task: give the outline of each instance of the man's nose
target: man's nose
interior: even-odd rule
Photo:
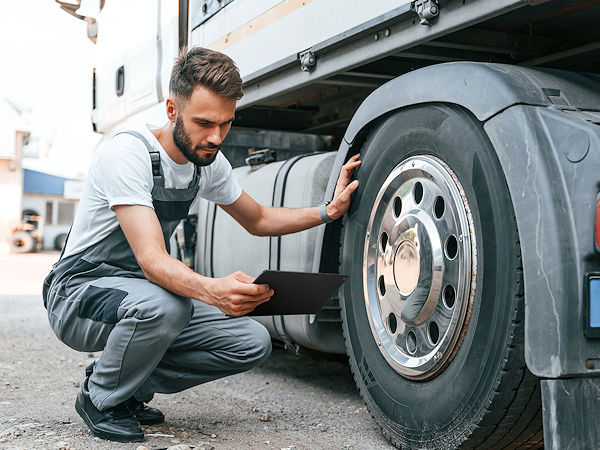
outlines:
[[[221,135],[221,127],[217,125],[218,126],[211,127],[208,137],[208,142],[214,145],[221,145],[223,140],[223,138]]]

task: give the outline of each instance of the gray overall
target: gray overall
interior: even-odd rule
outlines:
[[[119,225],[109,236],[78,254],[59,259],[44,282],[43,296],[51,327],[60,340],[75,350],[89,352],[104,351],[96,363],[88,384],[90,398],[99,411],[113,407],[134,396],[138,401],[149,402],[155,393],[174,393],[205,382],[250,369],[267,358],[271,349],[270,336],[263,326],[246,317],[234,318],[227,316],[217,308],[200,301],[178,296],[146,279]],[[198,191],[198,169],[187,189],[165,189],[159,154],[140,133],[127,132],[142,140],[150,153],[154,184],[152,191],[153,204],[161,225],[168,250],[170,237],[179,221],[187,216],[190,206]]]

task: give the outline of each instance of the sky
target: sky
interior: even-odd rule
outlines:
[[[1,0],[0,22],[0,95],[31,111],[31,132],[52,143],[45,159],[24,161],[24,166],[30,168],[64,176],[75,177],[85,174],[89,165],[92,153],[101,135],[93,133],[91,123],[91,94],[94,45],[87,37],[86,23],[64,12],[54,0]]]

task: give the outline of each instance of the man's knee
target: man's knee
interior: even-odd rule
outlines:
[[[266,328],[257,322],[251,320],[250,322],[247,342],[249,346],[249,350],[245,361],[251,368],[265,361],[269,356],[272,350],[271,338]]]
[[[187,325],[191,318],[193,310],[191,299],[177,296],[169,294],[162,297],[142,308],[141,315],[141,320],[147,320],[156,331],[158,335],[173,339],[178,336]]]

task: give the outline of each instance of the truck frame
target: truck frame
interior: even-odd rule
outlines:
[[[168,93],[168,72],[179,47],[204,46],[227,53],[238,63],[246,95],[239,101],[234,127],[224,149],[243,188],[263,205],[303,207],[331,199],[340,168],[350,156],[359,152],[364,163],[355,175],[361,184],[344,219],[290,236],[263,238],[249,235],[217,206],[201,201],[195,214],[194,269],[216,278],[240,269],[256,276],[263,269],[339,272],[351,277],[319,315],[270,317],[259,320],[288,348],[347,354],[357,387],[384,435],[398,448],[599,448],[600,432],[594,413],[600,399],[600,34],[600,0],[431,0],[366,2],[334,0],[191,0],[118,3],[97,0],[94,7],[56,0],[63,9],[88,22],[88,36],[98,44],[98,61],[94,74],[94,130],[107,134],[142,123],[164,121],[164,101]],[[246,167],[241,149],[277,149],[255,154]]]

